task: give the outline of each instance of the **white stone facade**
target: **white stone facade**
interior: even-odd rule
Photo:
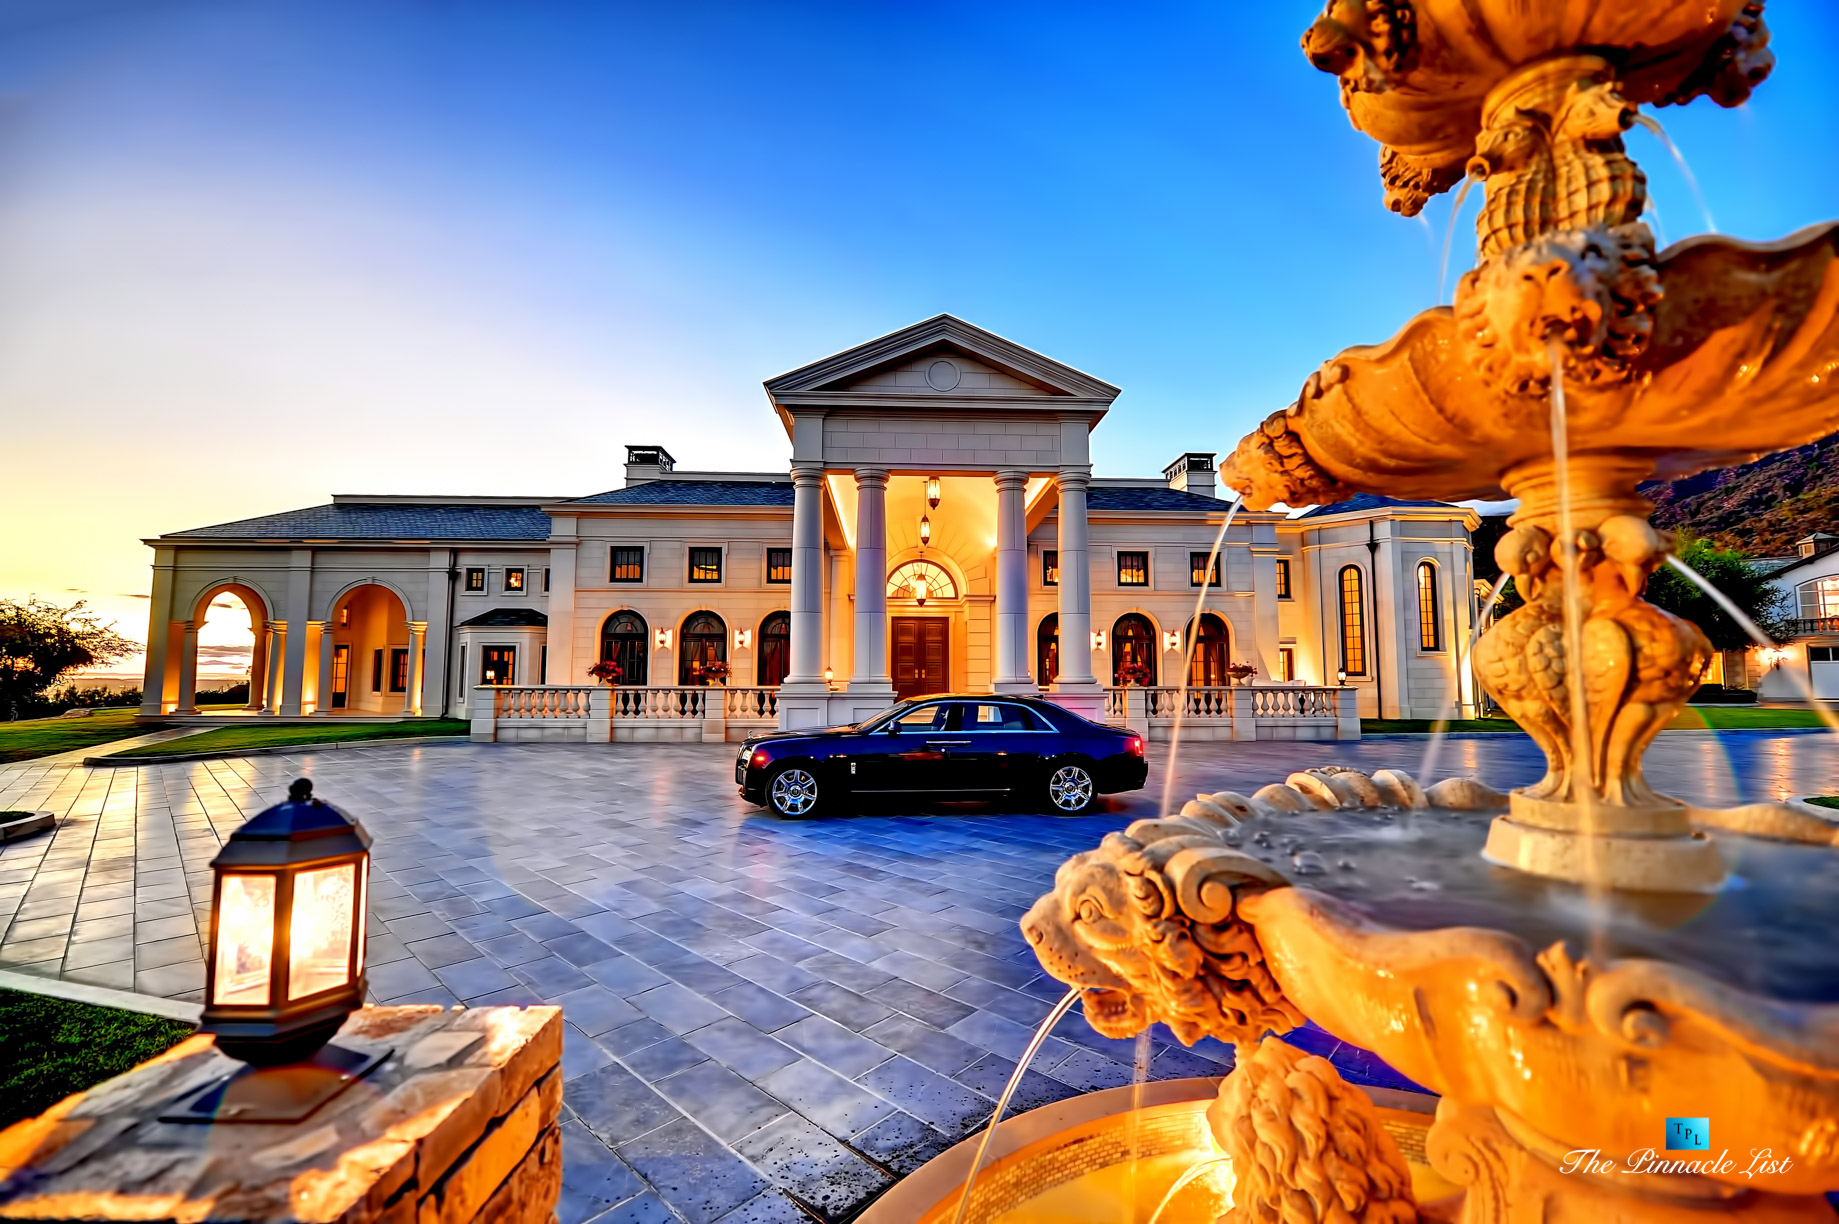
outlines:
[[[767,395],[792,444],[787,470],[769,473],[680,472],[662,447],[630,447],[624,488],[583,498],[337,496],[332,504],[156,538],[145,714],[188,714],[195,703],[196,627],[215,595],[230,590],[250,607],[257,642],[250,710],[275,717],[467,717],[478,727],[498,689],[582,689],[595,662],[614,656],[626,670],[611,698],[611,720],[651,718],[668,704],[689,725],[721,714],[700,698],[659,692],[706,686],[705,661],[720,658],[729,690],[767,689],[771,698],[726,697],[729,719],[749,700],[788,727],[849,721],[892,703],[898,691],[1044,691],[1083,713],[1102,715],[1123,663],[1144,666],[1150,690],[1180,685],[1206,562],[1232,503],[1216,495],[1211,454],[1185,453],[1157,480],[1092,477],[1091,436],[1118,389],[951,317],[940,316],[766,382]],[[1349,686],[1362,716],[1434,718],[1475,713],[1467,655],[1475,618],[1469,533],[1477,518],[1462,507],[1361,498],[1299,516],[1238,511],[1220,545],[1219,586],[1208,586],[1191,675],[1196,686],[1225,687],[1227,665],[1251,665],[1254,686]],[[587,694],[518,698],[563,723],[586,713]]]

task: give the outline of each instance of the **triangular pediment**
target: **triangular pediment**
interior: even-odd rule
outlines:
[[[1066,397],[1109,404],[1119,393],[1119,388],[950,315],[939,315],[779,376],[764,383],[769,396],[839,393],[853,396],[1050,398]]]

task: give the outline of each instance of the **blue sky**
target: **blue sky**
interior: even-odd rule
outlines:
[[[1094,447],[1100,474],[1151,474],[1182,449],[1226,450],[1341,346],[1379,341],[1435,298],[1448,196],[1411,221],[1382,208],[1374,144],[1347,124],[1332,79],[1311,69],[1297,48],[1311,5],[1051,3],[643,4],[7,0],[0,26],[0,418],[40,465],[22,475],[29,505],[61,504],[69,519],[48,533],[38,511],[0,510],[0,592],[107,598],[147,589],[144,535],[316,502],[332,491],[586,493],[618,485],[624,442],[663,442],[689,467],[779,467],[788,449],[758,385],[764,378],[940,311],[950,311],[1124,388]],[[1839,215],[1839,78],[1830,71],[1834,0],[1771,6],[1777,71],[1744,109],[1725,112],[1705,101],[1657,113],[1694,166],[1720,230],[1766,239]],[[1694,200],[1653,136],[1631,133],[1669,239],[1705,228]],[[1452,282],[1474,246],[1466,218],[1456,237]]]

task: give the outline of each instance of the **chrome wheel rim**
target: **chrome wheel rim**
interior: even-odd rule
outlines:
[[[797,816],[807,814],[815,807],[817,799],[817,784],[815,778],[808,772],[802,769],[789,769],[776,776],[772,784],[771,795],[773,807],[784,815]]]
[[[1051,802],[1058,808],[1065,811],[1078,811],[1087,805],[1092,798],[1093,784],[1090,775],[1082,768],[1075,766],[1063,766],[1050,777],[1048,789]]]

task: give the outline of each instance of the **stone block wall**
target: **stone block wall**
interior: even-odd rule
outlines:
[[[125,1074],[0,1133],[0,1220],[153,1220],[322,1224],[550,1224],[560,1188],[561,1012],[556,1007],[452,1009],[409,1006],[364,1009],[352,1015],[335,1041],[351,1049],[392,1051],[370,1075],[297,1124],[164,1123],[159,1116],[187,1094],[238,1068],[201,1034]]]

